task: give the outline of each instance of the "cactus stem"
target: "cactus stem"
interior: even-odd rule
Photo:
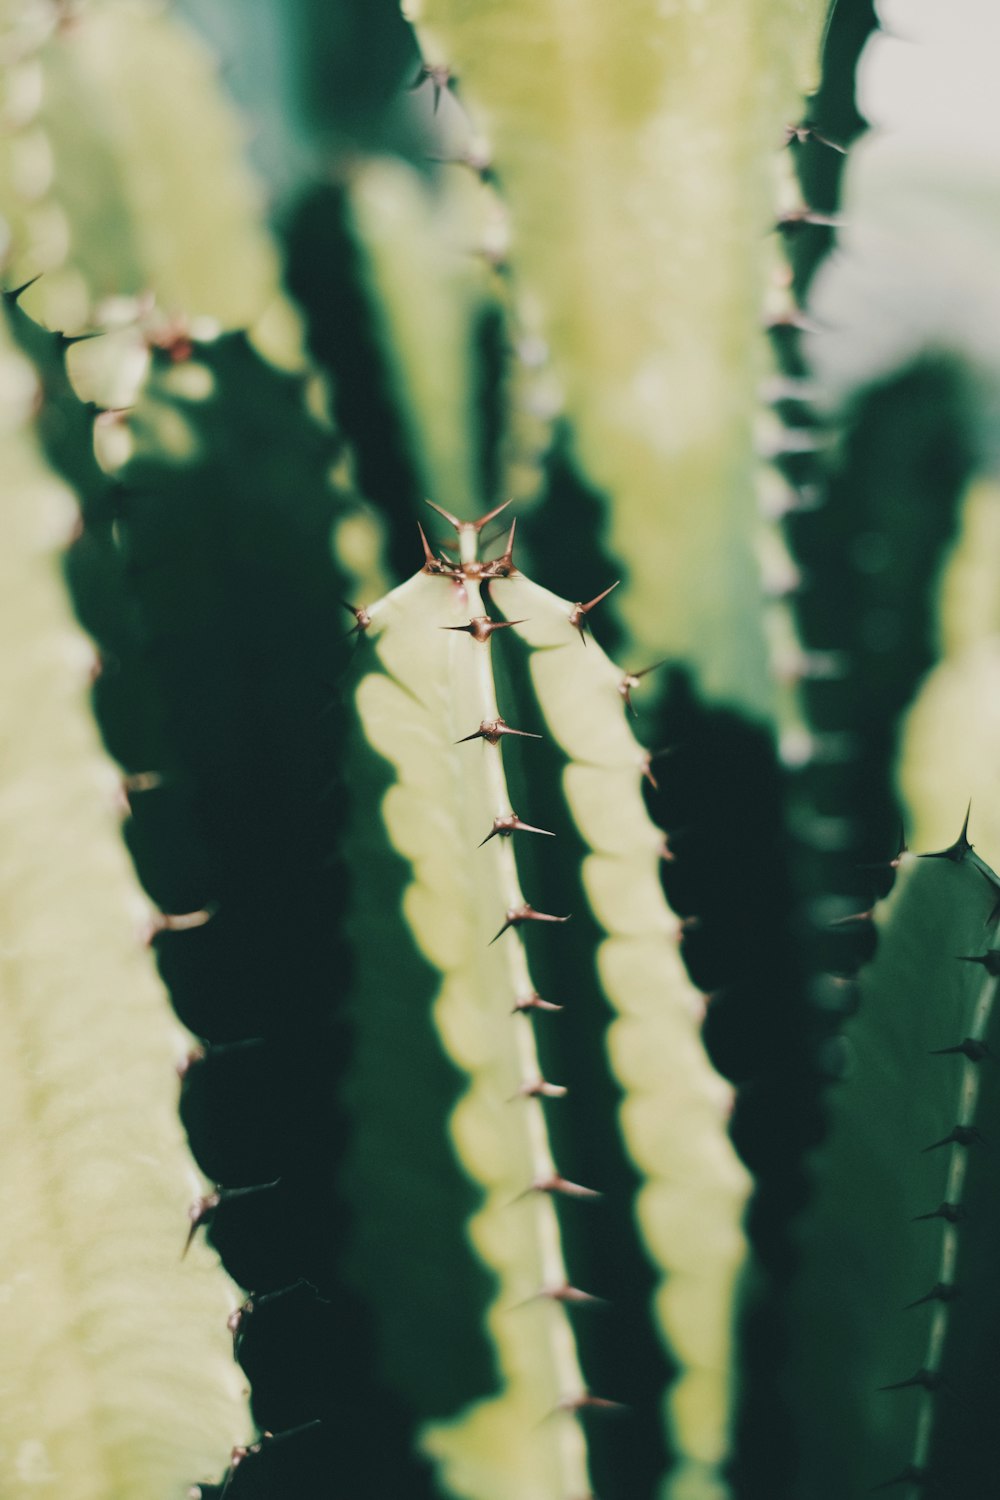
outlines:
[[[960,863],[968,852],[972,850],[974,846],[968,839],[968,830],[971,811],[971,799],[970,799],[961,830],[956,840],[951,845],[944,849],[923,854],[918,857],[929,859],[938,858],[947,859],[955,863]]]
[[[551,837],[555,836],[552,832],[523,822],[514,812],[509,814],[495,816],[491,830],[480,844],[480,848],[495,837],[510,837],[516,831],[525,831]]]
[[[465,743],[480,738],[495,746],[502,737],[507,735],[539,739],[544,737],[539,734],[520,730],[509,726],[501,716],[491,720],[483,720],[477,730],[454,743],[458,744]]]
[[[582,642],[586,646],[586,639],[585,632],[587,624],[587,616],[594,607],[605,599],[622,581],[619,579],[602,592],[586,603],[576,602],[569,616],[569,622],[573,628],[577,630]]]
[[[590,1190],[578,1187],[560,1176],[554,1162],[541,1100],[543,1078],[529,1011],[554,1010],[561,1008],[541,999],[531,979],[523,943],[517,933],[502,950],[513,1002],[512,1018],[519,1076],[524,1094],[521,1108],[530,1152],[530,1171],[534,1184],[547,1184],[548,1197],[557,1192],[580,1197],[591,1196]],[[469,654],[456,647],[456,656],[469,664],[481,717],[478,735],[491,745],[483,764],[494,821],[512,816],[499,740],[507,733],[529,738],[524,731],[511,730],[499,713],[489,652]],[[535,1190],[531,1224],[538,1248],[539,1280],[548,1287],[569,1284],[558,1220],[553,1203],[540,1201],[545,1195]],[[508,917],[493,943],[508,929],[528,920],[560,922],[566,919],[537,912],[525,902],[520,886],[512,839],[500,838],[494,858]],[[550,1349],[554,1390],[571,1389],[583,1383],[572,1329],[561,1324],[552,1328]],[[579,1425],[574,1423],[562,1435],[560,1444],[566,1492],[582,1488],[581,1476],[586,1474],[585,1444]],[[475,529],[460,534],[465,562],[478,533]]]
[[[509,930],[518,927],[526,922],[533,921],[553,923],[564,923],[570,920],[570,916],[560,916],[537,911],[526,902],[515,908],[508,908],[504,924],[490,941],[490,946],[494,943],[505,933]]]
[[[439,626],[440,629],[456,632],[468,633],[479,643],[487,643],[495,631],[505,628],[509,628],[515,625],[525,623],[523,620],[507,621],[495,621],[485,615],[473,617],[467,625],[449,626]]]

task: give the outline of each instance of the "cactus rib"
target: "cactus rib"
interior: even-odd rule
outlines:
[[[562,1293],[569,1286],[553,1195],[586,1191],[562,1178],[551,1154],[543,1110],[541,1073],[528,1004],[536,995],[521,934],[515,929],[491,950],[489,941],[504,910],[515,919],[525,908],[512,839],[498,838],[480,854],[480,827],[511,815],[499,738],[484,734],[478,750],[459,742],[470,721],[492,726],[501,719],[492,678],[490,637],[460,639],[480,586],[463,572],[474,573],[476,537],[471,527],[460,532],[462,580],[420,573],[369,608],[375,650],[386,675],[367,673],[355,695],[364,732],[371,745],[394,764],[397,780],[382,804],[389,837],[413,863],[413,879],[403,903],[418,943],[444,976],[434,1008],[444,1048],[471,1080],[449,1126],[464,1169],[483,1185],[487,1200],[468,1228],[478,1252],[499,1276],[499,1292],[488,1316],[507,1390],[445,1424],[438,1422],[425,1431],[424,1448],[441,1462],[455,1493],[503,1497],[511,1493],[565,1500],[589,1489],[585,1446],[578,1414],[587,1394]],[[509,1216],[527,1215],[531,1230],[515,1233]],[[534,1312],[512,1313],[513,1306],[541,1295]],[[456,786],[461,790],[458,817],[448,807]]]
[[[636,1210],[647,1247],[663,1278],[655,1300],[664,1341],[683,1367],[667,1398],[668,1420],[680,1460],[662,1492],[670,1497],[725,1495],[721,1469],[728,1447],[728,1387],[734,1283],[745,1250],[740,1224],[748,1180],[725,1136],[730,1090],[703,1057],[696,1030],[703,1003],[684,975],[677,950],[678,923],[666,905],[659,882],[662,836],[645,814],[640,787],[650,759],[628,729],[621,692],[623,675],[594,641],[585,653],[576,641],[576,606],[521,577],[493,585],[492,596],[506,613],[527,618],[516,630],[531,648],[531,677],[550,732],[570,759],[564,773],[565,794],[589,851],[584,862],[584,883],[595,918],[605,934],[597,959],[603,988],[617,1016],[607,1035],[612,1067],[625,1093],[620,1118],[627,1148],[646,1179]]]

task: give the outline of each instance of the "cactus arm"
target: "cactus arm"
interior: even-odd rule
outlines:
[[[597,958],[603,989],[617,1016],[607,1035],[611,1066],[625,1094],[620,1123],[628,1149],[645,1179],[636,1212],[646,1244],[664,1278],[655,1299],[662,1335],[683,1369],[668,1396],[669,1423],[680,1460],[663,1493],[675,1497],[726,1494],[721,1468],[727,1449],[734,1284],[745,1252],[740,1224],[748,1181],[726,1138],[725,1124],[730,1092],[705,1059],[696,1031],[702,1002],[684,974],[677,947],[678,924],[663,900],[658,871],[663,839],[645,813],[639,786],[651,763],[624,721],[621,673],[592,640],[584,650],[570,620],[575,606],[520,577],[492,585],[493,598],[507,616],[527,621],[515,627],[531,648],[531,675],[549,730],[569,759],[563,776],[567,801],[588,849],[582,876],[593,913],[605,935]]]
[[[101,3],[89,6],[70,24],[52,26],[12,63],[12,80],[22,79],[26,103],[0,153],[0,193],[13,230],[8,276],[15,284],[45,271],[34,300],[51,326],[87,326],[93,298],[155,292],[162,316],[209,314],[227,326],[254,323],[277,295],[277,265],[274,250],[259,222],[259,195],[241,158],[243,145],[233,113],[217,91],[211,58],[186,27],[153,6],[130,7]]]
[[[360,718],[369,742],[394,766],[396,782],[382,805],[390,838],[414,866],[403,905],[419,946],[444,979],[433,1009],[445,1051],[469,1076],[469,1086],[453,1113],[448,1129],[460,1162],[485,1193],[483,1205],[468,1227],[473,1246],[499,1280],[489,1323],[505,1388],[501,1394],[426,1430],[423,1446],[439,1463],[453,1493],[482,1497],[583,1495],[588,1489],[584,1443],[576,1415],[556,1407],[583,1394],[583,1386],[565,1306],[545,1293],[567,1285],[552,1194],[543,1187],[555,1177],[540,1098],[516,1096],[540,1077],[530,1019],[513,1008],[534,991],[517,928],[494,941],[505,914],[523,906],[511,842],[500,836],[477,848],[496,817],[510,814],[499,746],[454,743],[497,714],[488,645],[443,627],[463,625],[479,608],[474,591],[421,573],[372,608],[378,655],[387,675],[368,674],[356,694]]]
[[[69,617],[54,550],[73,514],[65,493],[41,468],[22,434],[3,433],[5,542],[2,552],[3,847],[2,887],[4,951],[0,974],[4,1022],[0,1064],[0,1187],[4,1203],[4,1335],[0,1357],[0,1489],[13,1496],[53,1489],[68,1500],[144,1500],[151,1495],[182,1494],[191,1480],[213,1472],[220,1452],[244,1433],[247,1415],[224,1324],[233,1296],[227,1280],[200,1244],[181,1262],[184,1212],[195,1178],[174,1114],[176,1063],[184,1047],[134,929],[148,910],[123,857],[113,805],[114,776],[101,754],[85,703],[88,650]],[[8,394],[16,365],[5,340],[2,368]]]
[[[803,1272],[793,1295],[793,1320],[798,1323],[789,1388],[796,1407],[801,1493],[822,1499],[866,1490],[900,1475],[903,1494],[917,1494],[919,1474],[946,1477],[954,1493],[978,1493],[975,1476],[984,1451],[975,1443],[957,1444],[948,1435],[968,1425],[950,1407],[975,1400],[975,1353],[995,1332],[983,1335],[982,1319],[998,1312],[988,1281],[981,1293],[969,1276],[982,1271],[981,1248],[995,1232],[995,1195],[977,1161],[978,1132],[995,1118],[994,1091],[978,1049],[995,1044],[997,979],[979,959],[995,944],[998,884],[962,839],[947,858],[904,858],[893,893],[875,914],[880,940],[874,960],[859,976],[859,1011],[846,1030],[850,1067],[832,1102],[830,1138],[817,1160],[816,1197],[802,1224]],[[976,1133],[963,1141],[954,1137],[955,1129]],[[962,1288],[958,1303],[948,1299],[953,1286]]]
[[[351,208],[385,320],[390,361],[425,489],[446,508],[460,515],[480,489],[476,447],[474,332],[476,313],[488,296],[485,272],[471,252],[479,235],[480,202],[473,183],[455,174],[441,183],[433,195],[414,170],[399,163],[378,162],[358,173],[351,187]]]
[[[710,5],[696,13],[637,0],[623,8],[559,3],[471,6],[459,0],[422,0],[409,4],[427,60],[452,67],[478,128],[487,134],[512,220],[512,243],[528,328],[550,344],[587,478],[614,497],[609,547],[628,571],[629,587],[619,606],[640,651],[692,657],[710,690],[760,710],[770,702],[763,637],[745,626],[758,609],[754,500],[748,483],[759,293],[764,271],[772,185],[760,163],[798,107],[795,74],[817,42],[823,6],[806,4]],[[747,272],[747,255],[756,245],[756,276]]]

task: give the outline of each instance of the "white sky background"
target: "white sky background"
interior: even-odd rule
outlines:
[[[833,403],[847,391],[901,365],[924,349],[945,348],[960,352],[984,368],[990,406],[1000,406],[1000,0],[881,0],[878,9],[885,32],[871,40],[861,60],[858,103],[873,129],[850,151],[838,249],[815,280],[811,313],[827,331],[811,340],[809,352],[822,388]]]

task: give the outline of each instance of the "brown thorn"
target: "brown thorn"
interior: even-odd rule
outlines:
[[[801,207],[780,215],[775,224],[775,228],[780,232],[791,233],[798,231],[804,226],[815,226],[835,228],[843,228],[844,222],[842,217],[823,213],[807,207]]]
[[[836,927],[845,926],[851,923],[867,923],[872,921],[874,916],[873,908],[852,913],[831,920],[828,925],[831,927]]]
[[[556,836],[551,832],[525,823],[513,812],[508,815],[495,817],[491,831],[487,835],[478,847],[480,848],[496,836],[509,837],[516,831],[525,831],[552,837]]]
[[[615,1412],[620,1413],[626,1411],[627,1407],[622,1403],[595,1396],[588,1392],[584,1392],[579,1396],[561,1398],[554,1410],[556,1412],[575,1412],[583,1410],[595,1410],[611,1413]]]
[[[428,574],[440,576],[450,571],[450,564],[444,563],[432,553],[426,534],[418,521],[417,526],[423,549],[425,561],[422,571]]]
[[[810,122],[803,122],[796,125],[785,125],[785,144],[790,145],[794,142],[798,144],[804,144],[810,141],[829,148],[842,155],[847,155],[847,148],[841,144],[823,135]]]
[[[513,503],[512,499],[504,502],[474,521],[463,521],[428,498],[425,502],[460,533],[470,531],[478,533],[492,520]]]
[[[550,1176],[538,1179],[519,1196],[518,1202],[534,1193],[556,1194],[576,1199],[596,1199],[602,1196],[599,1191],[568,1181],[556,1172]]]
[[[190,1223],[190,1228],[181,1253],[181,1260],[186,1257],[197,1231],[204,1223],[209,1222],[222,1199],[219,1190],[193,1201],[188,1212]]]
[[[491,721],[485,720],[481,721],[479,729],[473,733],[455,742],[459,744],[481,738],[495,746],[504,735],[542,739],[541,735],[516,729],[508,725],[501,716]]]
[[[354,629],[349,634],[366,631],[372,623],[371,617],[366,608],[353,605],[345,600],[341,600],[343,607],[349,611],[355,618],[356,622]]]
[[[215,908],[206,907],[192,912],[171,914],[159,912],[152,917],[146,927],[143,937],[145,945],[149,946],[161,932],[184,932],[204,926],[210,921],[215,913]]]
[[[632,703],[631,696],[632,690],[638,687],[643,677],[667,664],[665,659],[637,672],[626,671],[617,689],[623,698],[628,709],[634,714],[636,712]]]
[[[522,1083],[516,1093],[509,1098],[507,1102],[514,1102],[523,1098],[536,1098],[540,1097],[555,1098],[564,1098],[568,1092],[567,1087],[550,1083],[539,1076],[535,1079]]]
[[[481,643],[488,642],[493,633],[498,630],[515,626],[526,622],[522,620],[495,621],[486,616],[480,616],[471,618],[468,624],[456,626],[441,626],[440,629],[452,631],[468,633],[477,641]]]
[[[606,1299],[594,1296],[564,1282],[562,1285],[542,1288],[532,1296],[517,1304],[511,1311],[517,1311],[543,1301],[549,1301],[566,1305],[585,1306],[608,1306]]]
[[[659,785],[652,771],[652,765],[654,761],[661,759],[673,753],[674,747],[667,746],[657,751],[645,753],[640,764],[642,778],[648,781],[655,791],[659,791]]]
[[[190,1069],[203,1061],[206,1056],[205,1049],[200,1046],[189,1050],[185,1057],[176,1064],[176,1072],[179,1079],[183,1081]]]
[[[569,916],[560,916],[539,912],[526,903],[518,908],[511,908],[507,910],[505,922],[501,928],[490,941],[490,946],[494,943],[508,930],[519,926],[528,921],[535,921],[553,923],[564,923],[570,920]]]
[[[517,520],[516,516],[512,521],[505,549],[502,555],[498,558],[483,564],[483,576],[492,579],[503,579],[511,576],[517,571],[513,562],[513,549]]]
[[[535,992],[530,995],[517,1001],[512,1010],[512,1014],[523,1013],[533,1010],[549,1012],[558,1012],[563,1010],[563,1006],[545,1000]]]
[[[577,602],[574,607],[569,617],[569,622],[573,628],[577,630],[586,645],[585,635],[586,617],[591,610],[602,601],[621,583],[620,578],[602,592],[586,603]]]

